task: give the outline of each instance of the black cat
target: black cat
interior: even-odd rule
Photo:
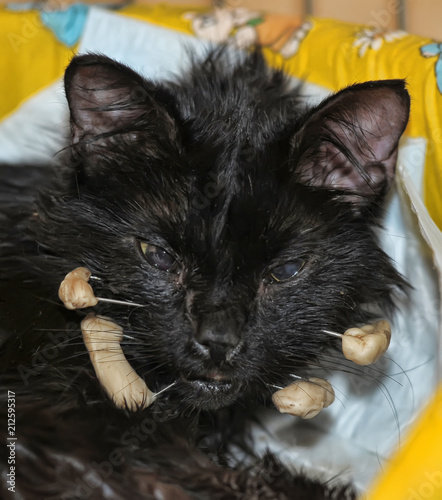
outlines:
[[[15,420],[12,427],[2,423],[0,432],[14,431],[13,464],[2,461],[3,495],[13,486],[18,498],[67,498],[281,499],[354,498],[351,489],[323,485],[300,475],[293,477],[271,455],[247,468],[228,468],[223,444],[230,439],[241,442],[241,418],[252,407],[268,404],[275,385],[287,386],[294,375],[305,378],[329,356],[333,341],[321,330],[330,329],[341,332],[393,309],[393,293],[406,285],[379,246],[371,227],[379,222],[382,201],[393,181],[399,139],[408,121],[409,97],[402,80],[371,82],[350,86],[311,109],[306,109],[297,87],[280,71],[268,69],[259,50],[235,58],[224,49],[214,51],[176,82],[154,83],[104,56],[88,55],[74,58],[66,71],[65,88],[71,114],[72,139],[62,164],[55,169],[39,167],[2,167],[1,289],[2,337],[0,361],[2,369],[1,412],[6,420],[8,390]],[[124,328],[123,351],[133,367],[156,392],[175,382],[151,407],[135,413],[116,409],[99,386],[78,327],[86,312],[67,312],[56,295],[63,276],[80,265],[89,268],[95,278],[92,283],[96,296],[142,304],[138,307],[100,302],[93,311],[109,317]]]

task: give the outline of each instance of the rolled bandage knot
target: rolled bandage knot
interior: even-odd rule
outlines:
[[[294,416],[298,416],[304,419],[309,419],[314,417],[323,409],[332,404],[335,398],[334,390],[328,381],[320,378],[312,378],[308,380],[299,380],[278,391],[273,394],[272,400],[277,409],[282,413],[287,413]]]
[[[97,316],[92,313],[85,317],[81,323],[83,338],[96,374],[104,390],[117,407],[122,409],[126,408],[132,411],[146,408],[154,401],[156,396],[147,386],[143,379],[136,373],[127,360],[122,350],[120,343],[123,337],[123,329],[118,325],[108,318]]]
[[[342,348],[344,356],[355,363],[364,366],[374,363],[385,353],[389,346],[391,338],[391,327],[389,322],[385,320],[381,320],[375,323],[363,326],[360,328],[349,328],[342,336]]]
[[[65,278],[62,282],[59,288],[59,297],[67,309],[73,310],[83,308],[92,307],[98,304],[98,300],[88,282],[91,275],[91,273],[87,268],[79,267],[67,274]]]
[[[118,408],[136,411],[148,407],[155,399],[157,394],[150,391],[143,379],[139,376],[126,359],[120,344],[123,338],[123,329],[109,318],[101,317],[91,313],[84,318],[81,323],[81,328],[84,342],[87,349],[98,380],[109,397]],[[98,300],[88,282],[91,273],[87,268],[81,267],[67,274],[59,289],[59,296],[67,309],[73,310],[97,305]]]

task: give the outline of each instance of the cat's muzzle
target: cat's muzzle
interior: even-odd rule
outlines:
[[[240,322],[236,322],[223,311],[207,317],[200,325],[195,336],[189,343],[193,352],[191,365],[185,372],[181,370],[180,381],[175,381],[156,393],[151,392],[145,382],[133,369],[125,357],[120,344],[124,330],[110,319],[91,313],[84,318],[81,324],[83,338],[96,374],[103,388],[117,407],[137,411],[146,408],[162,393],[173,387],[188,406],[208,410],[214,410],[234,403],[244,391],[248,381],[238,375],[238,367],[241,363],[236,358],[245,346],[238,334]],[[273,398],[274,405],[281,411],[309,419],[334,401],[334,390],[328,382],[317,378],[307,380],[299,380],[285,388],[279,387]],[[376,361],[386,350],[390,342],[391,328],[388,321],[382,320],[357,328],[350,328],[343,334],[323,329],[323,334],[341,338],[343,353],[346,358],[360,365],[367,365]],[[91,274],[87,268],[78,268],[66,275],[58,290],[60,298],[68,309],[84,308],[96,305],[100,299],[95,296],[88,282]],[[129,303],[135,307],[139,304]]]
[[[210,359],[215,365],[220,367],[226,364],[231,364],[236,356],[240,353],[244,346],[244,342],[241,339],[242,322],[238,320],[231,309],[225,309],[211,314],[207,314],[199,320],[192,341],[192,348],[201,358],[206,360]]]
[[[216,366],[222,367],[227,365],[231,365],[236,357],[244,348],[244,341],[239,341],[238,343],[234,344],[222,342],[207,341],[203,343],[194,339],[191,342],[191,350],[202,359],[211,361]]]

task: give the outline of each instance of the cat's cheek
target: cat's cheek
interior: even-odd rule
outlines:
[[[290,294],[290,290],[297,285],[294,281],[290,281],[283,283],[272,283],[263,279],[259,284],[257,292],[257,297],[263,299],[273,302],[275,295],[282,293]]]
[[[184,289],[185,287],[186,272],[185,269],[181,269],[180,271],[173,276],[173,282],[176,288],[179,289]]]
[[[185,299],[185,308],[186,314],[191,322],[193,323],[192,317],[192,313],[191,312],[197,295],[195,291],[191,290],[187,290],[186,292]]]
[[[261,297],[265,296],[266,292],[266,286],[263,280],[259,283],[259,284],[257,292],[257,296],[260,297]]]

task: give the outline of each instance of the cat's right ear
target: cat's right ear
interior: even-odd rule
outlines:
[[[410,98],[403,80],[386,80],[353,85],[328,98],[310,113],[303,126],[296,134],[292,141],[298,179],[306,185],[335,192],[337,199],[350,202],[357,213],[363,207],[377,206],[393,182],[398,152],[399,140],[407,125],[410,107]]]
[[[174,120],[167,111],[165,105],[160,103],[165,97],[162,90],[126,66],[104,56],[96,55],[75,56],[65,71],[65,90],[70,110],[72,135],[71,140],[73,144],[81,143],[88,151],[94,151],[105,145],[108,139],[116,135],[124,135],[127,140],[135,139],[141,130],[145,135],[150,133],[157,137],[161,134],[173,140],[177,134],[177,128]]]

